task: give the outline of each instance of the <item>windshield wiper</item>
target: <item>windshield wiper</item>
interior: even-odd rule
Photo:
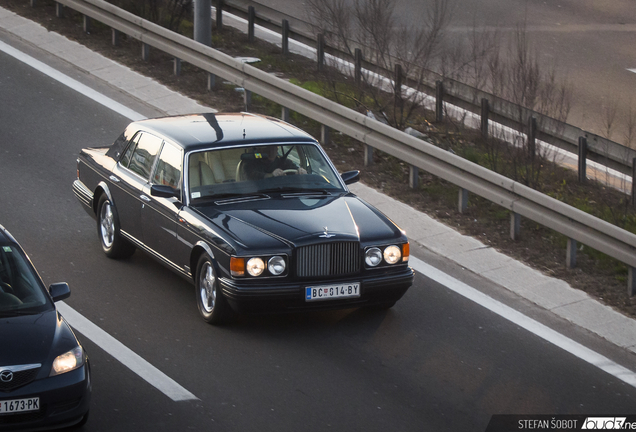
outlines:
[[[331,193],[323,188],[308,188],[298,187],[282,186],[280,187],[272,188],[263,190],[259,190],[260,193],[270,193],[293,194],[314,194],[331,195]]]
[[[39,313],[41,312],[37,312],[29,310],[3,310],[5,311],[0,311],[0,317],[24,316],[30,315],[34,315]]]

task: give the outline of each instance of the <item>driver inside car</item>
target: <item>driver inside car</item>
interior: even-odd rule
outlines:
[[[291,161],[287,159],[287,155],[278,156],[278,146],[268,146],[255,149],[253,158],[245,161],[245,172],[250,180],[258,180],[269,177],[284,175],[286,170],[293,170],[297,174],[307,174],[306,170],[297,166]]]

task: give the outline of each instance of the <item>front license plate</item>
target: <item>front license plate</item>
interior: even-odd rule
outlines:
[[[306,287],[306,301],[313,301],[348,298],[355,298],[360,297],[360,284],[356,282],[356,283],[341,284],[335,285],[327,285],[310,287]]]
[[[40,410],[39,397],[35,397],[33,398],[20,399],[10,400],[0,400],[0,415],[5,414],[19,413],[20,412],[36,411]]]

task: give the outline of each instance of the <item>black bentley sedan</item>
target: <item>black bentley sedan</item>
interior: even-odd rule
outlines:
[[[47,290],[22,248],[6,229],[0,225],[0,431],[39,430],[84,424],[88,418],[91,389],[90,369],[86,353],[64,318],[57,312],[54,302],[67,298],[70,294],[69,286],[65,283],[52,284]]]
[[[129,257],[138,247],[195,284],[198,309],[208,323],[220,323],[236,312],[269,312],[369,306],[388,308],[403,296],[413,282],[413,270],[408,266],[409,244],[406,235],[380,212],[351,193],[346,186],[359,180],[358,170],[339,174],[317,141],[306,133],[278,119],[245,113],[188,115],[145,120],[131,123],[111,146],[82,149],[77,162],[77,179],[73,184],[74,193],[87,212],[97,220],[97,231],[103,250],[109,258]]]

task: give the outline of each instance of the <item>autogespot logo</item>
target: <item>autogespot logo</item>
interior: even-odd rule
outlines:
[[[630,423],[626,423],[627,417],[587,417],[582,426],[582,430],[605,430],[626,429],[630,430],[633,428],[629,426],[636,426],[635,424]]]
[[[7,383],[7,382],[11,382],[13,379],[13,372],[9,370],[2,370],[4,371],[0,371],[0,381]]]

